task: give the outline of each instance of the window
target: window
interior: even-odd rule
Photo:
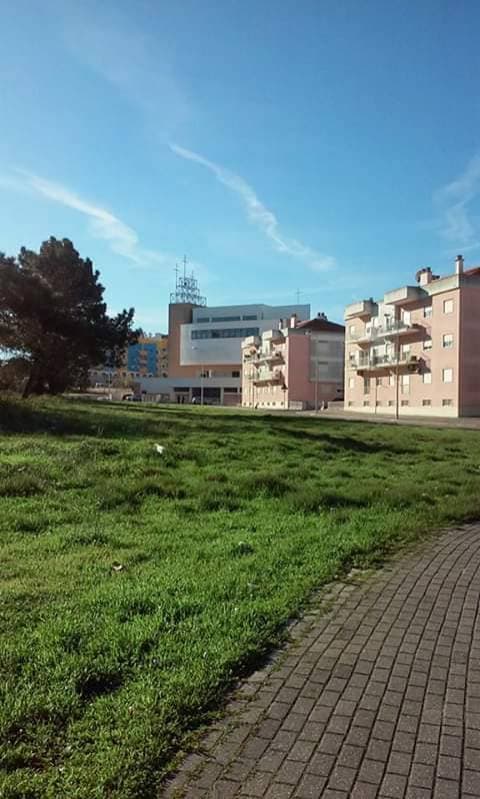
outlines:
[[[370,406],[369,405],[369,400],[364,400],[363,402],[363,406],[366,407]]]
[[[383,385],[383,382],[381,377],[377,377],[376,380],[376,386],[378,387]]]
[[[388,406],[390,407],[394,406],[394,401],[392,400],[388,400]]]
[[[258,317],[256,316],[258,315],[255,314],[251,315],[243,315],[242,318],[243,321],[256,321]]]
[[[389,384],[390,386],[394,386],[395,384],[395,377],[392,373],[390,376],[389,374]]]
[[[410,344],[403,344],[401,347],[401,356],[405,359],[409,357],[410,355],[410,351],[411,349]]]
[[[446,314],[453,313],[453,301],[452,299],[448,299],[443,301],[443,312]]]
[[[429,338],[424,340],[423,348],[425,351],[433,349],[432,348],[432,340],[433,339]]]
[[[252,336],[259,336],[259,327],[252,327],[250,328],[237,328],[217,329],[195,330],[191,331],[191,340],[207,339],[230,338],[246,338]]]
[[[424,372],[422,375],[422,380],[424,384],[431,384],[432,380],[432,376],[431,372]]]
[[[401,406],[404,407],[409,405],[409,401],[407,400],[401,400]]]
[[[411,319],[411,315],[410,311],[403,310],[402,313],[402,322],[406,325],[410,325]]]
[[[380,403],[382,402],[377,400],[376,403],[377,408],[379,405],[380,407],[382,403]]]
[[[370,378],[366,377],[364,377],[364,394],[369,394],[370,390]]]
[[[401,393],[403,394],[407,394],[409,393],[410,385],[410,376],[408,375],[402,375],[401,378]]]
[[[240,321],[242,317],[238,316],[227,316],[223,317],[212,317],[212,321],[217,322],[227,322]]]
[[[452,399],[442,399],[442,406],[445,407],[449,407],[453,405],[453,403]]]
[[[442,339],[442,344],[443,348],[452,348],[453,346],[453,334],[443,334]]]
[[[449,368],[447,368],[442,370],[442,381],[445,383],[452,383],[453,381],[453,369]]]
[[[231,373],[232,378],[239,378],[240,376],[240,371],[232,371],[232,375]]]
[[[210,322],[210,317],[198,317],[196,321],[198,323],[206,323]]]
[[[431,406],[431,400],[429,399],[423,399],[422,402],[422,406],[427,407],[427,406]]]
[[[430,318],[432,315],[432,306],[430,305],[423,307],[423,317],[426,318]]]
[[[349,380],[348,384],[350,389],[353,389],[354,387],[355,381],[353,377],[350,377]]]
[[[348,401],[348,406],[350,407],[354,406],[354,402],[352,401]]]
[[[349,333],[350,337],[353,337],[355,334],[355,325],[350,325],[349,329]]]
[[[224,393],[238,393],[238,391],[237,387],[224,387]]]

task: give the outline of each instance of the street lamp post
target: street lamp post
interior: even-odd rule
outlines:
[[[400,337],[399,332],[397,332],[396,349],[396,395],[395,414],[395,418],[397,422],[399,419],[399,372],[400,350]]]
[[[204,388],[203,379],[204,369],[203,364],[200,364],[200,403],[203,407],[204,401]],[[192,345],[192,351],[196,351],[196,352],[200,351],[200,348],[194,345],[193,347]]]

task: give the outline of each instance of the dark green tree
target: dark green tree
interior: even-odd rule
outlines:
[[[108,316],[103,298],[104,288],[99,281],[99,272],[94,270],[90,259],[82,259],[69,239],[58,240],[52,237],[42,244],[38,253],[22,248],[17,258],[7,257],[0,253],[0,359],[19,358],[26,364],[27,376],[22,394],[60,393],[69,387],[83,385],[90,367],[108,362],[113,365],[118,365],[127,346],[137,340],[140,331],[132,329],[134,309],[125,310],[113,317]]]

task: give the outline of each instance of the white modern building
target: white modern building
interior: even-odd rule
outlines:
[[[200,304],[193,292],[186,296],[178,290],[169,306],[168,359],[168,379],[143,378],[140,382],[141,388],[149,397],[162,400],[211,403],[232,405],[241,404],[242,340],[250,336],[260,336],[264,331],[281,328],[286,320],[294,317],[300,322],[309,320],[311,307],[307,304],[276,306],[256,304],[221,306],[214,307]]]

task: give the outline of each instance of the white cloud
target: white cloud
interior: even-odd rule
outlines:
[[[437,191],[434,196],[434,200],[441,210],[442,216],[442,235],[451,242],[455,242],[456,247],[465,251],[474,249],[479,246],[478,238],[479,232],[477,219],[472,216],[471,204],[478,196],[480,189],[480,154],[476,154],[467,165],[463,173],[454,180]]]
[[[280,229],[279,223],[274,213],[267,208],[260,200],[251,186],[240,176],[192,151],[174,144],[170,144],[171,150],[180,157],[195,162],[209,169],[221,183],[241,197],[249,220],[271,241],[276,250],[303,261],[314,271],[325,271],[335,266],[335,260],[332,256],[319,253],[313,249],[299,241],[285,236]]]
[[[56,203],[72,209],[82,214],[87,218],[91,235],[95,238],[106,241],[113,252],[129,260],[139,267],[157,265],[173,267],[176,256],[141,248],[137,232],[108,210],[85,199],[61,184],[45,179],[34,174],[23,170],[15,170],[20,177],[6,177],[0,178],[0,184],[7,188],[30,191]]]

